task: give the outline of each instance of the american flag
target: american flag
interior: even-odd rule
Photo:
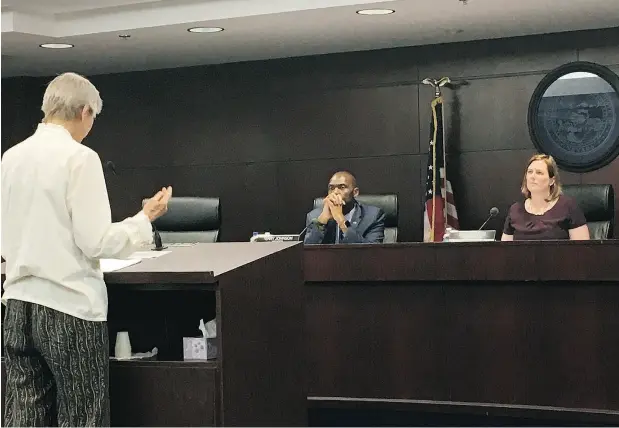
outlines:
[[[443,102],[442,97],[438,96],[431,101],[432,114],[429,151],[426,184],[424,218],[424,242],[441,242],[447,225],[455,229],[459,229],[458,219],[451,184],[446,175],[446,156],[444,142],[443,111]]]

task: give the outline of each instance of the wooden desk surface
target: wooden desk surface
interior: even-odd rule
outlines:
[[[295,245],[300,245],[299,242],[254,243],[244,242],[242,243],[229,243],[197,244],[185,247],[170,247],[164,251],[170,251],[170,253],[156,258],[144,259],[138,263],[123,269],[105,274],[105,280],[108,285],[113,284],[202,284],[216,282],[217,277],[232,271],[238,268],[268,255],[278,252]]]
[[[252,243],[246,242],[239,243],[217,243],[211,244],[201,243],[189,246],[172,246],[163,251],[170,253],[154,258],[147,258],[134,265],[112,272],[108,272],[103,275],[107,284],[138,284],[195,283],[202,284],[216,282],[216,277],[232,271],[242,266],[300,243],[295,242]],[[5,263],[2,261],[1,268],[2,279],[4,280],[5,268]]]

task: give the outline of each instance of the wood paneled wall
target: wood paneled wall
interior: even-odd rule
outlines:
[[[198,67],[91,76],[103,96],[104,108],[86,142],[100,153],[102,160],[114,160],[119,175],[108,177],[108,187],[115,220],[138,211],[141,199],[163,185],[173,184],[176,195],[219,196],[222,202],[222,239],[227,241],[248,240],[253,230],[289,233],[301,231],[314,197],[325,193],[330,173],[344,168],[355,172],[362,193],[398,193],[400,203],[399,225],[401,241],[417,241],[422,239],[422,200],[427,156],[432,89],[419,83],[423,78],[449,76],[467,83],[455,91],[445,90],[448,144],[450,153],[450,174],[462,228],[478,228],[493,205],[503,213],[490,224],[500,230],[508,206],[519,198],[519,187],[525,160],[535,151],[526,124],[527,107],[534,88],[548,71],[569,61],[586,60],[606,65],[619,74],[619,28],[449,44]],[[2,83],[2,150],[28,136],[41,116],[39,109],[44,86],[50,78],[3,78]],[[612,183],[619,192],[619,158],[606,167],[587,174],[562,173],[564,183]]]

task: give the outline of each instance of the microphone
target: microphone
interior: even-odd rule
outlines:
[[[486,220],[480,227],[478,230],[482,230],[483,227],[487,224],[490,219],[494,217],[499,213],[499,209],[496,207],[492,207],[489,212],[488,218]]]
[[[114,162],[110,161],[106,161],[103,166],[104,170],[104,171],[108,171],[113,173],[113,175],[117,176],[116,168]]]
[[[151,223],[153,232],[153,236],[155,247],[150,250],[157,251],[161,251],[167,248],[167,246],[163,246],[162,241],[160,234],[155,225],[154,223],[155,222]]]
[[[162,240],[161,236],[154,223],[155,222],[151,222],[151,224],[153,235],[153,240],[155,245],[156,246],[150,250],[157,251],[161,251],[167,248],[167,246],[162,245]],[[142,200],[142,207],[145,207],[144,206],[148,200],[148,198],[146,198]]]

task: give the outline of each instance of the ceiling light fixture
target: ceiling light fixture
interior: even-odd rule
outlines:
[[[63,43],[43,43],[45,44],[40,44],[39,47],[49,49],[67,49],[72,48],[75,46],[73,44]]]
[[[128,39],[132,36],[129,34],[119,34],[118,37],[124,40]]]
[[[395,10],[391,9],[364,9],[356,11],[357,14],[364,15],[386,15],[391,14],[395,12]]]
[[[224,31],[224,29],[220,27],[192,27],[194,28],[190,28],[186,31],[193,33],[215,33]]]

